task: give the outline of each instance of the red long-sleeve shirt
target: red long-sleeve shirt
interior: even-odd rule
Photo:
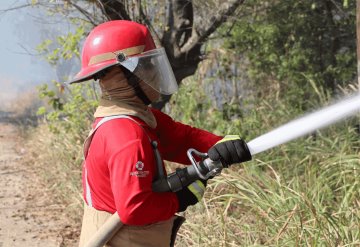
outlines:
[[[167,115],[157,110],[151,109],[157,121],[157,126],[154,130],[138,118],[132,117],[136,122],[129,119],[114,119],[101,125],[94,135],[84,164],[87,168],[83,172],[83,179],[84,197],[88,204],[86,193],[91,194],[91,203],[94,208],[112,213],[118,212],[122,222],[129,225],[145,225],[169,219],[178,211],[178,200],[174,192],[157,193],[152,191],[152,183],[157,171],[154,152],[149,140],[157,141],[162,159],[183,164],[190,164],[186,154],[188,148],[194,148],[201,152],[205,152],[221,138],[206,131],[176,122]],[[95,121],[94,126],[102,119],[98,117]],[[86,177],[89,187],[87,192]]]

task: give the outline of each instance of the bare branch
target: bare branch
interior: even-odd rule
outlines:
[[[47,53],[46,52],[40,53],[38,52],[34,53],[30,51],[21,43],[17,43],[24,51],[25,52],[20,52],[12,51],[12,53],[17,54],[23,55],[36,56],[43,56]]]
[[[188,0],[179,0],[174,7],[174,12],[176,13],[175,18],[176,27],[177,31],[175,37],[175,39],[180,47],[190,38],[192,32],[193,20],[194,20],[193,13],[193,6],[192,1]]]
[[[6,9],[0,9],[0,13],[4,13],[10,11],[16,10],[28,7],[33,6],[32,4],[23,4],[25,5],[21,5]]]
[[[192,0],[170,0],[168,10],[168,20],[166,28],[161,42],[167,51],[172,56],[175,58],[181,57],[181,53],[180,48],[188,41],[191,36],[193,23],[193,7]]]
[[[104,0],[97,0],[98,4],[102,11],[107,16],[108,20],[131,20],[131,19],[125,6],[124,1]]]
[[[207,24],[202,27],[198,27],[194,29],[193,30],[191,38],[188,41],[181,49],[181,52],[185,52],[190,50],[195,46],[200,43],[204,42],[218,27],[226,21],[228,17],[232,15],[236,10],[244,1],[245,0],[230,0],[227,2],[222,4],[219,10],[215,15],[208,19],[210,19],[210,20]]]
[[[159,36],[151,22],[148,17],[144,11],[141,3],[140,2],[139,10],[140,14],[139,12],[141,18],[147,26],[156,37],[155,37],[158,42],[160,40]]]
[[[83,14],[88,21],[93,25],[96,26],[97,24],[94,20],[89,12],[88,12],[83,8],[82,8],[76,4],[70,1],[67,2],[71,5],[76,9],[82,14]]]

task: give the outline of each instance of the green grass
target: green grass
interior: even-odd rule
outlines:
[[[251,162],[233,166],[229,169],[224,170],[223,174],[210,181],[205,198],[202,203],[187,211],[188,219],[181,231],[178,240],[179,246],[360,246],[360,138],[354,127],[358,120],[354,117],[315,133],[256,155]],[[195,109],[195,104],[180,106],[182,112],[189,108],[197,113],[196,117],[204,121],[197,126],[205,126],[210,130],[215,126],[214,130],[218,133],[227,134],[246,134],[246,141],[280,125],[279,122],[286,122],[304,113],[298,108],[288,104],[287,99],[280,100],[269,97],[256,103],[256,111],[251,111],[241,119],[229,122],[214,114],[210,116],[206,113],[213,111],[210,104],[207,110]],[[182,93],[185,95],[192,90],[193,82],[189,82],[178,97],[176,102],[183,102]],[[184,120],[190,123],[198,123],[191,117]],[[308,102],[315,105],[320,103]],[[321,103],[325,103],[323,97]]]

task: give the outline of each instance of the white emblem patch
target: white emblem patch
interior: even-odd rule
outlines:
[[[135,166],[138,171],[142,171],[144,167],[144,163],[142,161],[138,161]]]
[[[144,163],[142,161],[138,161],[135,165],[136,171],[130,172],[130,176],[134,176],[138,177],[143,178],[148,176],[150,172],[148,171],[143,171],[144,167]]]

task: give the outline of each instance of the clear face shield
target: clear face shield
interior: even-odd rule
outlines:
[[[141,53],[134,56],[128,57],[124,56],[122,53],[118,54],[118,61],[122,66],[126,68],[154,90],[161,94],[170,95],[174,93],[178,90],[178,86],[174,75],[166,54],[164,48],[160,48]]]

